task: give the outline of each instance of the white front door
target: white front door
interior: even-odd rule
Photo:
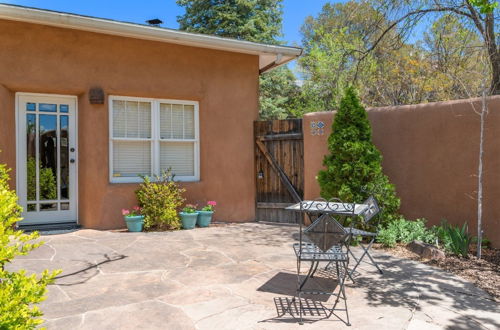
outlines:
[[[21,225],[32,224],[48,224],[62,222],[77,222],[77,168],[76,97],[45,94],[16,93],[17,146],[17,169],[16,174],[19,203],[23,208],[23,219],[20,223]]]

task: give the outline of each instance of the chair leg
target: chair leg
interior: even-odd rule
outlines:
[[[314,276],[317,270],[319,265],[319,261],[315,263],[317,264],[316,265],[311,275],[309,276],[312,278],[314,278]]]
[[[312,278],[313,271],[315,264],[314,260],[312,263],[311,261],[311,265],[309,269],[308,273],[303,281],[300,283],[299,288],[299,292],[301,291],[303,287],[306,283],[311,276]],[[317,269],[317,264],[316,267]]]
[[[345,293],[345,287],[343,286],[342,288],[344,299],[345,310],[346,314],[347,322],[347,326],[348,326],[352,325],[350,323],[348,310],[347,303],[347,297]],[[344,267],[344,272],[345,270],[346,274],[349,274],[349,271],[346,263],[343,263]]]
[[[369,251],[373,244],[375,240],[375,236],[369,243],[367,247],[360,243],[360,245],[364,251],[360,258],[358,259],[355,258],[356,262],[355,266],[353,268],[350,273],[351,276],[359,265],[365,256],[368,256],[371,261],[372,264],[376,267],[380,274],[383,274],[382,270],[380,268],[376,262],[374,260],[370,254]]]
[[[374,266],[376,267],[380,274],[383,274],[383,272],[376,261],[372,258],[371,254],[367,251],[367,255],[371,261]]]

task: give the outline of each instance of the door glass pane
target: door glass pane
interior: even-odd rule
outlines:
[[[36,204],[28,204],[27,207],[27,211],[30,212],[36,212]]]
[[[61,203],[60,205],[60,209],[63,210],[69,210],[69,203]]]
[[[55,104],[50,104],[40,103],[39,106],[39,111],[46,112],[57,112],[57,105]]]
[[[69,156],[70,158],[69,152],[68,129],[68,115],[61,115],[60,118],[60,193],[61,199],[69,199]]]
[[[27,184],[27,200],[32,201],[36,200],[36,179],[37,181],[36,172],[36,114],[26,114],[26,123],[27,145]]]
[[[26,110],[29,111],[35,111],[36,109],[36,104],[34,103],[26,103]]]
[[[62,104],[60,106],[60,112],[67,113],[68,113],[69,107],[68,105]]]
[[[46,204],[40,204],[40,211],[57,211],[57,203],[48,203]]]
[[[39,188],[40,200],[52,200],[57,199],[57,136],[56,132],[57,128],[57,115],[40,115],[39,120]]]

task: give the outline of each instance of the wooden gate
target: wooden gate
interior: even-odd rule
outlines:
[[[302,119],[289,119],[287,120],[261,121],[254,122],[255,149],[256,199],[256,221],[263,221],[297,223],[302,215],[282,209],[302,200],[304,187],[303,142]]]

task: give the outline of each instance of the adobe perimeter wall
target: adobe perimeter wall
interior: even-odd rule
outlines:
[[[78,142],[79,220],[84,227],[104,229],[125,227],[120,209],[136,204],[134,194],[137,184],[113,184],[109,183],[108,152],[109,140],[108,95],[114,95],[199,101],[201,181],[183,184],[188,202],[202,204],[209,200],[216,200],[218,204],[216,220],[233,221],[250,221],[255,219],[255,203],[253,122],[258,116],[258,56],[248,55],[156,42],[4,20],[0,20],[0,156],[0,160],[14,169],[16,165],[15,132],[15,92],[24,92],[78,95]],[[88,90],[99,85],[106,94],[106,103],[102,105],[91,105],[88,100]]]
[[[442,218],[452,223],[460,225],[467,221],[472,232],[476,234],[477,218],[477,205],[476,200],[480,121],[480,117],[473,110],[473,105],[480,109],[480,101],[476,99],[393,107],[375,108],[367,110],[373,132],[373,141],[383,155],[383,169],[395,186],[401,201],[401,212],[410,219],[426,217],[429,225],[439,224]],[[484,155],[484,208],[483,219],[485,236],[491,240],[496,247],[500,247],[500,155],[500,97],[492,97],[489,102],[489,113],[486,120]],[[304,135],[305,199],[311,199],[319,196],[319,186],[315,176],[322,167],[322,160],[327,151],[327,139],[331,131],[334,112],[320,112],[304,115]],[[311,128],[312,121],[316,127],[318,122],[323,122],[325,126],[323,134],[316,128]]]

